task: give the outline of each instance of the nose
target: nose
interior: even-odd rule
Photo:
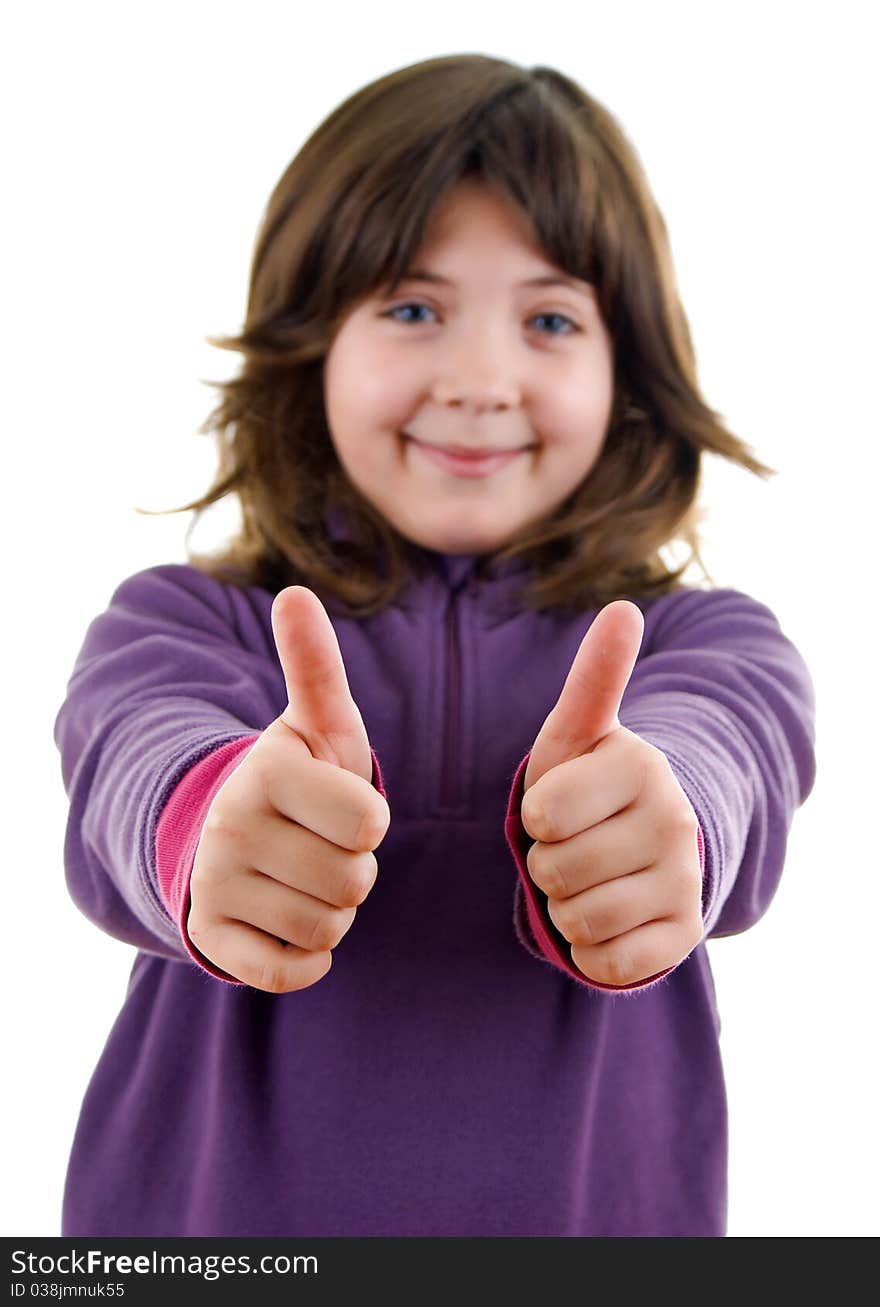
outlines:
[[[450,360],[432,386],[432,397],[438,405],[460,408],[475,412],[491,411],[514,407],[520,402],[520,388],[510,373],[509,366],[496,357],[487,357],[485,348],[475,347],[465,348]]]

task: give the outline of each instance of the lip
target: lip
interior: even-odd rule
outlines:
[[[531,445],[505,450],[492,450],[484,452],[473,450],[465,450],[460,446],[433,446],[403,433],[406,439],[416,446],[424,456],[436,465],[458,477],[467,479],[486,477],[506,466],[520,456],[535,446]]]

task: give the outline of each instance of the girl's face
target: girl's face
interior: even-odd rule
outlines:
[[[590,284],[569,279],[548,261],[535,241],[526,215],[480,180],[460,182],[434,212],[419,256],[392,300],[382,288],[350,310],[334,338],[324,368],[324,402],[332,441],[349,479],[401,534],[423,547],[449,554],[476,554],[498,550],[515,532],[551,514],[579,485],[598,459],[606,434],[613,401],[613,348]],[[450,446],[495,457],[454,459],[447,450]],[[539,285],[540,279],[565,278],[565,283]]]

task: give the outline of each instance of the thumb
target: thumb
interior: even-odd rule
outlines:
[[[286,683],[288,703],[280,719],[303,738],[313,756],[358,774],[368,781],[372,780],[372,761],[367,733],[360,713],[351,695],[335,631],[322,603],[306,586],[288,586],[277,594],[272,605],[271,618],[276,647]]]
[[[603,608],[596,617],[581,642],[557,702],[546,719],[532,748],[524,780],[524,790],[535,784],[547,771],[563,762],[590,752],[602,738],[620,726],[617,714],[638,655],[644,630],[644,620],[640,609],[629,600],[616,600]]]

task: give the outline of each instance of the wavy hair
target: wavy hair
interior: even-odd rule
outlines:
[[[614,347],[614,401],[601,454],[579,486],[554,512],[478,560],[478,576],[511,558],[529,563],[519,602],[534,609],[602,604],[616,597],[654,596],[683,587],[682,575],[694,560],[713,585],[700,556],[698,495],[702,452],[710,451],[764,477],[775,475],[725,425],[700,394],[689,326],[677,290],[667,230],[635,150],[612,114],[575,82],[550,66],[524,67],[478,53],[431,58],[394,71],[358,90],[325,118],[287,167],[270,196],[253,251],[245,322],[239,336],[207,337],[208,343],[244,356],[237,376],[216,386],[221,398],[198,432],[216,437],[218,460],[214,482],[203,496],[169,512],[195,511],[186,539],[205,509],[228,495],[238,496],[241,530],[217,553],[188,553],[190,564],[232,583],[261,585],[274,592],[298,580],[314,587],[329,607],[367,617],[392,602],[418,563],[419,553],[350,482],[335,452],[324,411],[323,361],[350,307],[403,276],[418,252],[434,207],[456,181],[477,176],[502,190],[526,214],[547,257],[563,271],[592,283]],[[326,529],[327,512],[336,508],[353,524],[351,539],[337,540]],[[677,568],[666,565],[660,551],[681,541],[689,552]]]

